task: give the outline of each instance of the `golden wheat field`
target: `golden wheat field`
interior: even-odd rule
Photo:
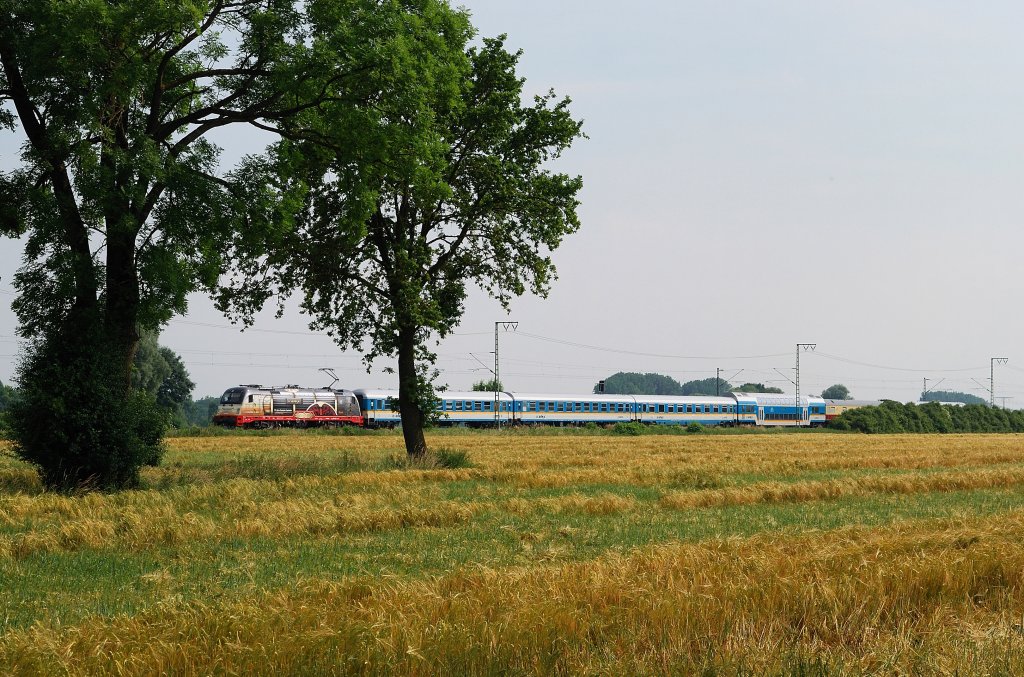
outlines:
[[[536,675],[563,674],[1024,674],[1024,436],[868,436],[831,434],[551,435],[492,431],[429,436],[433,456],[420,464],[405,463],[400,435],[282,434],[171,438],[163,465],[145,470],[142,489],[118,494],[54,495],[42,491],[33,472],[0,447],[0,670],[5,674],[267,674]]]

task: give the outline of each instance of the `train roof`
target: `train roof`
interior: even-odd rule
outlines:
[[[735,404],[735,399],[729,395],[719,396],[702,395],[690,396],[672,396],[650,395],[635,395],[634,397],[639,401],[647,403],[701,403],[724,404]]]
[[[494,391],[444,391],[442,392],[437,392],[436,396],[443,399],[460,400],[469,400],[494,401]],[[399,393],[398,390],[379,389],[358,389],[353,392],[358,396],[373,399],[398,398]],[[509,393],[502,391],[499,395],[499,400],[509,401],[513,398]]]
[[[632,402],[636,396],[620,394],[610,394],[606,393],[600,394],[588,393],[590,394],[579,393],[575,394],[529,393],[514,392],[510,394],[517,400],[528,401],[555,401],[570,402],[585,401],[608,402]]]
[[[759,406],[787,406],[795,404],[795,395],[772,393],[736,393],[735,396],[749,402],[752,398]],[[805,406],[809,404],[824,404],[825,400],[816,396],[800,396],[800,405]]]
[[[349,395],[353,395],[354,391],[343,389],[336,389],[328,387],[308,387],[293,385],[280,386],[253,384],[243,384],[228,388],[228,390],[251,389],[262,390],[276,392],[290,391],[305,392],[329,392]]]

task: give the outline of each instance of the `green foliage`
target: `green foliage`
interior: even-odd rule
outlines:
[[[697,422],[692,422],[686,425],[686,431],[689,433],[702,433],[705,429],[703,425]]]
[[[227,266],[228,242],[255,234],[269,203],[263,196],[281,182],[267,157],[252,155],[234,171],[222,171],[219,147],[207,137],[239,124],[297,140],[324,130],[297,122],[300,113],[330,109],[336,124],[329,131],[339,167],[383,166],[374,151],[390,150],[426,172],[432,161],[396,137],[387,145],[353,120],[408,121],[417,129],[425,118],[404,90],[419,92],[436,82],[447,93],[450,78],[410,71],[444,36],[431,18],[448,10],[446,4],[412,0],[382,3],[375,0],[237,0],[227,3],[186,0],[102,2],[0,2],[0,132],[11,132],[10,148],[24,143],[18,167],[0,174],[0,234],[27,235],[23,265],[13,281],[20,294],[13,303],[22,337],[75,337],[71,329],[84,320],[102,328],[103,354],[122,376],[92,388],[120,394],[122,411],[134,405],[129,382],[140,331],[154,331],[186,308],[189,293],[216,287]],[[155,396],[165,405],[179,404],[186,379],[178,378]],[[108,369],[80,369],[73,362],[55,365],[57,372],[75,371],[79,378],[107,378]],[[88,438],[104,443],[122,432],[111,428]],[[95,415],[90,426],[119,425],[114,420]],[[279,216],[287,223],[297,203],[288,202]],[[356,191],[343,196],[362,204],[369,195]],[[437,134],[414,146],[436,149]],[[90,452],[99,459],[109,452],[98,445]]]
[[[732,390],[735,392],[757,393],[776,394],[781,394],[785,391],[779,388],[766,386],[762,383],[746,383]]]
[[[113,489],[138,486],[140,467],[158,464],[163,452],[162,439],[167,423],[165,414],[147,393],[134,392],[126,398],[123,393],[123,378],[117,360],[112,359],[99,330],[74,333],[74,340],[63,340],[59,337],[34,343],[18,367],[21,395],[9,409],[15,454],[38,469],[43,483],[49,490],[76,491],[88,489]]]
[[[635,421],[629,422],[617,422],[612,428],[612,433],[616,435],[638,436],[643,435],[645,431],[645,427],[642,423]]]
[[[988,405],[987,401],[981,397],[967,393],[955,391],[930,391],[928,392],[922,392],[920,399],[924,402],[958,402],[967,404]]]
[[[217,396],[208,396],[194,401],[190,399],[185,406],[184,413],[187,425],[201,427],[210,425],[213,417],[219,405],[220,398]]]
[[[706,379],[689,381],[683,384],[680,395],[689,396],[705,395],[712,396],[720,395],[724,396],[731,392],[733,386],[723,379],[717,378],[708,378]]]
[[[841,430],[848,430],[870,433],[959,433],[979,432],[986,433],[1024,432],[1024,411],[1010,411],[983,405],[946,406],[935,402],[919,405],[911,403],[903,404],[893,401],[884,401],[881,405],[848,410],[832,421],[830,427]]]
[[[840,400],[848,400],[852,399],[849,389],[844,384],[835,384],[824,390],[821,394],[821,398],[825,399]]]
[[[489,380],[477,382],[473,384],[471,389],[474,391],[489,392],[500,391],[504,390],[503,384],[499,381],[493,378]]]
[[[482,288],[506,308],[513,297],[529,292],[546,295],[556,274],[550,253],[580,226],[576,210],[582,179],[547,169],[583,132],[568,110],[569,102],[550,93],[524,97],[524,80],[516,74],[520,53],[507,51],[502,38],[475,41],[467,14],[437,0],[419,0],[409,14],[392,18],[403,27],[400,35],[382,34],[371,50],[392,55],[391,69],[379,85],[387,91],[364,107],[329,104],[307,111],[296,123],[296,134],[275,147],[275,171],[288,180],[265,180],[258,167],[252,168],[252,203],[268,205],[267,215],[241,234],[230,254],[238,263],[238,280],[269,277],[271,285],[235,285],[221,291],[220,306],[247,319],[269,299],[297,291],[315,329],[329,331],[339,345],[364,351],[368,363],[382,356],[397,356],[399,404],[408,454],[424,454],[423,425],[434,412],[432,391],[434,356],[427,343],[450,334],[461,319],[469,286]],[[385,15],[397,9],[391,2],[377,5]],[[372,73],[362,76],[368,89],[376,86]]]
[[[175,427],[182,427],[191,423],[186,412],[192,404],[191,393],[195,385],[191,380],[187,370],[180,357],[172,349],[158,345],[157,336],[154,332],[142,332],[134,360],[131,379],[133,390],[143,392],[155,399],[156,403],[168,413],[170,423]]]
[[[682,395],[682,385],[674,379],[668,376],[652,373],[619,372],[605,379],[605,393],[612,394],[640,394],[663,395]],[[595,384],[594,392],[598,392],[598,388]]]
[[[0,434],[5,434],[9,427],[7,419],[7,410],[13,403],[17,397],[18,391],[12,387],[4,384],[0,381]]]

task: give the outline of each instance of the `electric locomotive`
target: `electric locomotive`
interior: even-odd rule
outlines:
[[[311,389],[292,386],[273,388],[256,385],[243,385],[229,389],[222,395],[217,412],[213,418],[213,424],[228,427],[248,428],[311,427],[337,427],[345,425],[362,426],[364,421],[357,398],[351,391],[326,388]]]

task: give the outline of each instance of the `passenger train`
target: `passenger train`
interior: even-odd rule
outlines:
[[[438,392],[438,426],[546,425],[565,426],[635,422],[656,425],[686,425],[694,422],[706,426],[822,426],[834,413],[834,403],[817,397],[802,396],[798,406],[793,395],[759,393],[733,393],[723,396],[673,396],[594,394],[589,395],[500,392]],[[400,424],[400,414],[393,405],[399,395],[396,390],[359,389],[355,390],[311,389],[294,386],[275,388],[256,385],[242,385],[225,391],[213,420],[216,425],[247,428],[360,426],[369,428],[392,427]]]

